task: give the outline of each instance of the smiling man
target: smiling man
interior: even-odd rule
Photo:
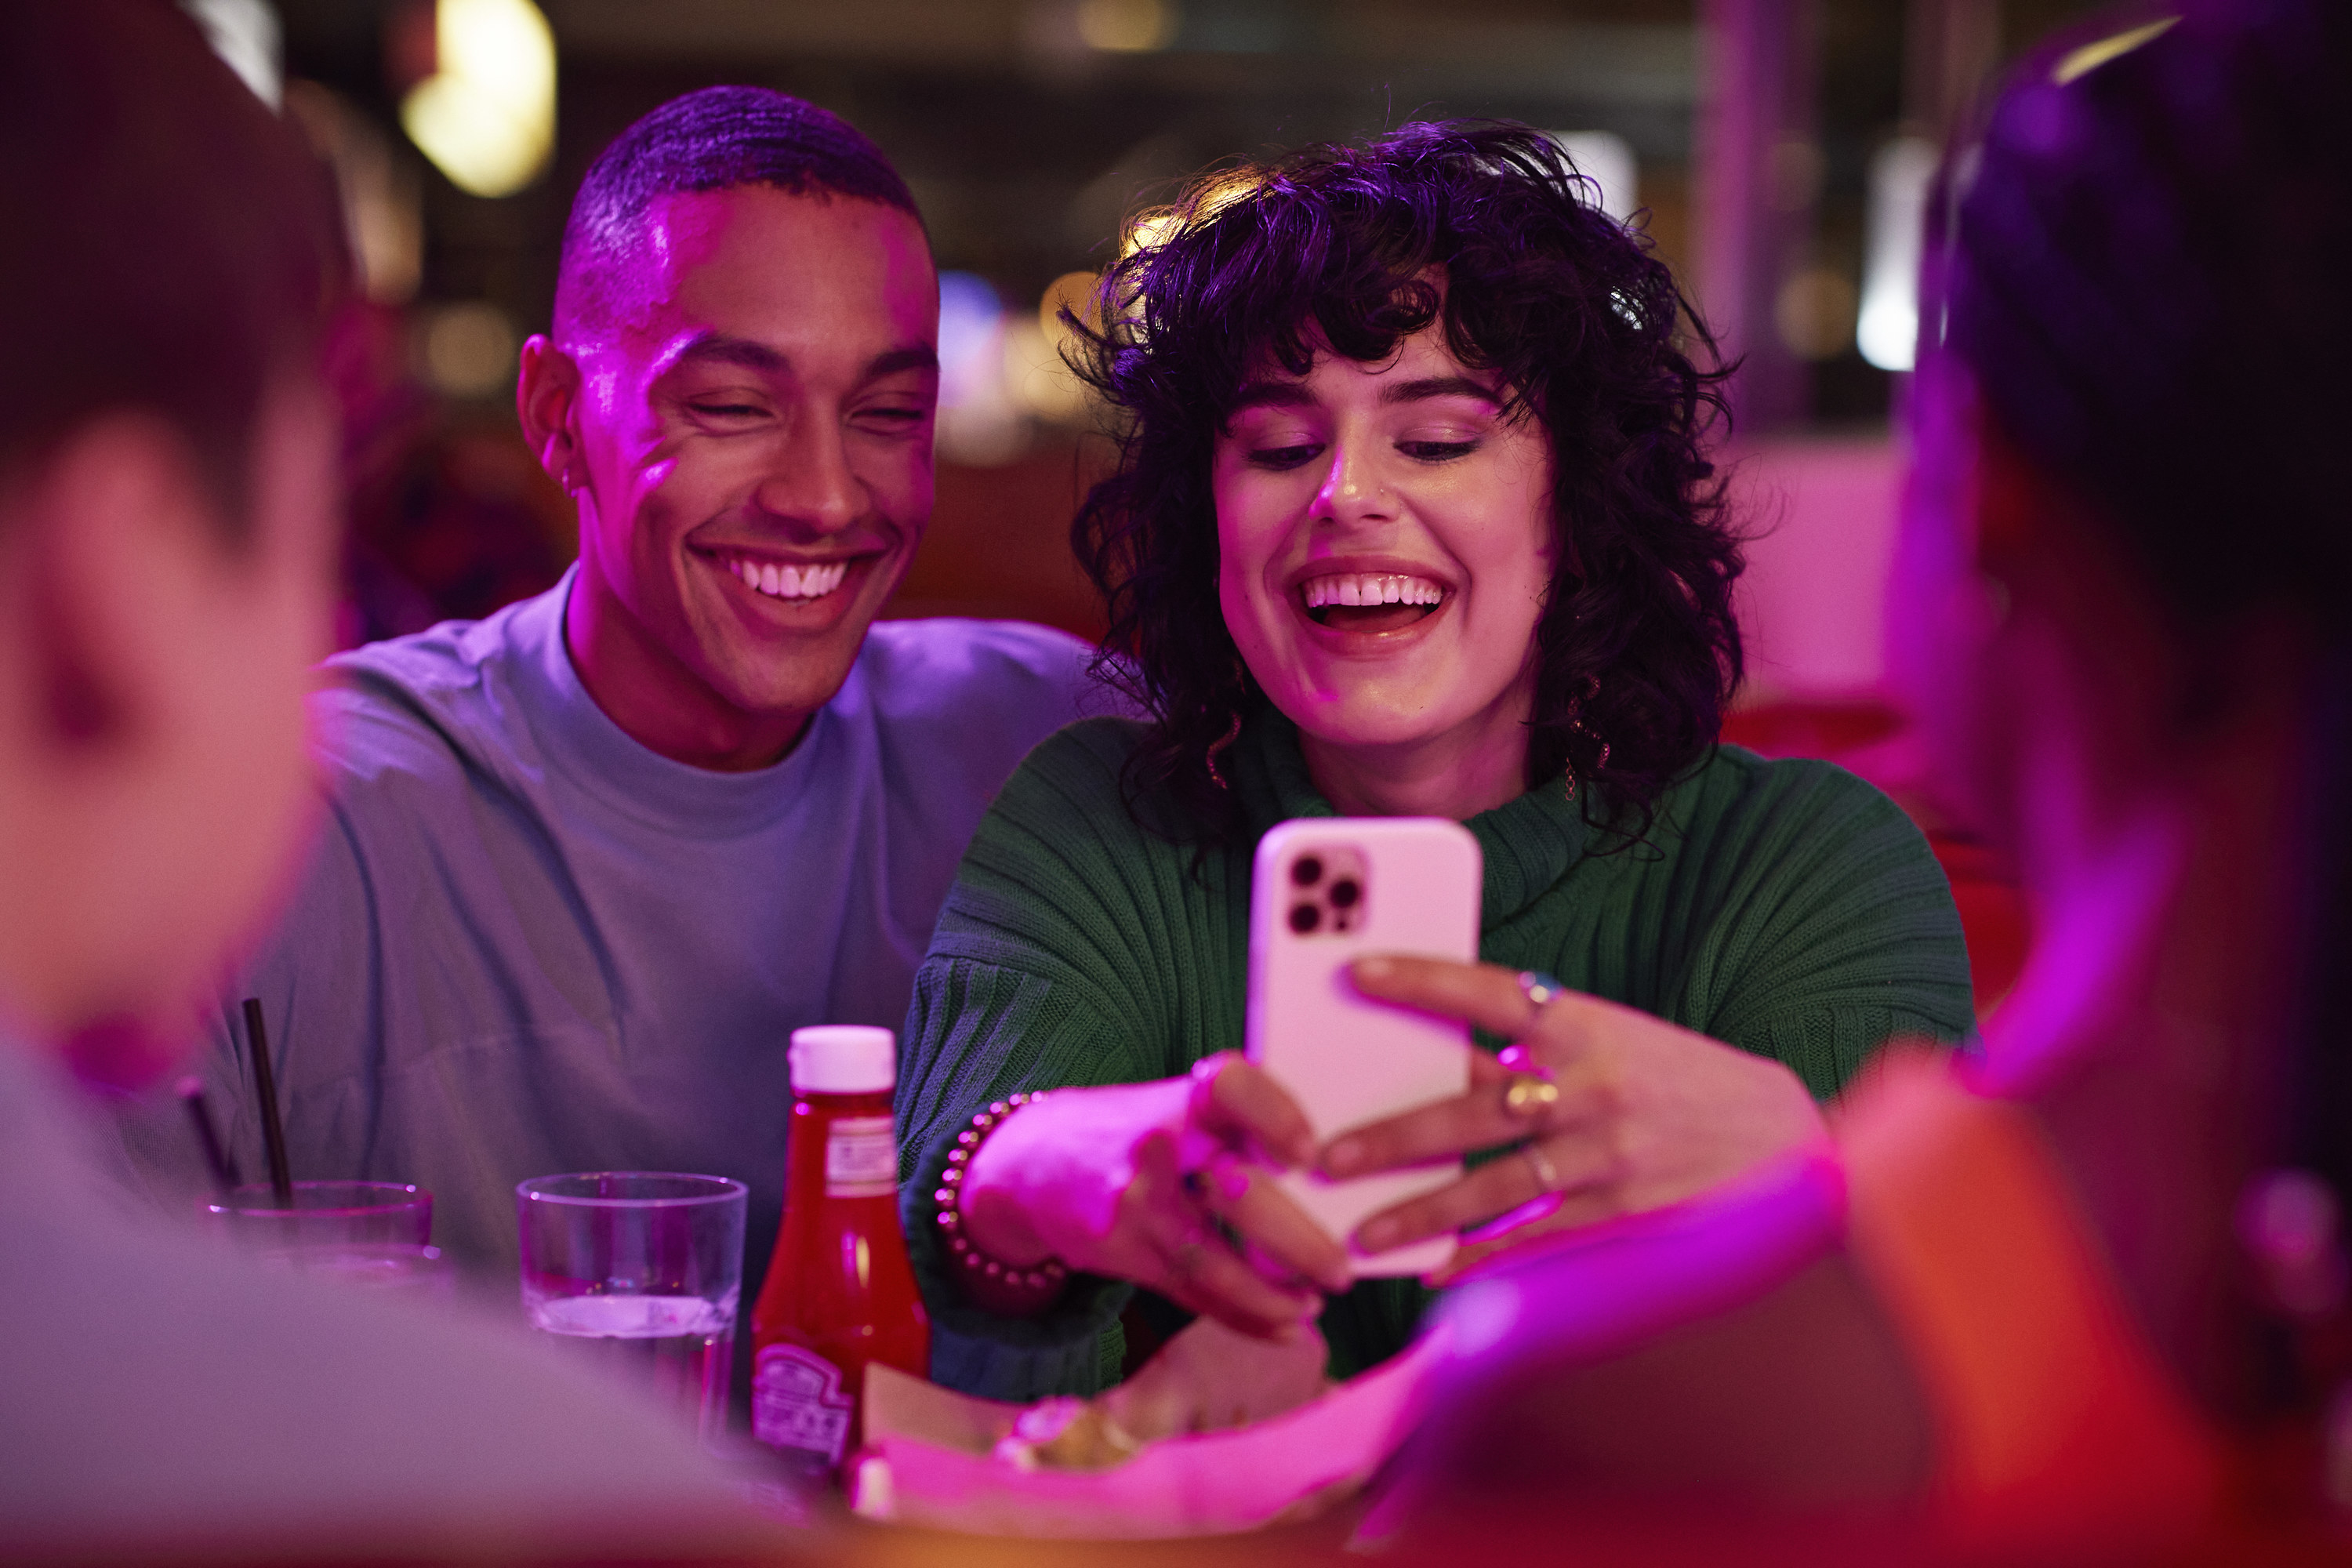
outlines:
[[[1078,714],[1087,649],[1061,634],[1017,625],[941,620],[871,625],[919,545],[931,505],[938,281],[912,198],[877,148],[826,111],[765,89],[719,87],[673,101],[628,130],[590,169],[568,225],[553,330],[525,347],[518,395],[524,437],[579,507],[580,563],[556,589],[478,623],[455,623],[330,660],[339,685],[318,700],[333,816],[328,838],[271,948],[227,996],[210,1072],[240,1117],[232,1133],[257,1169],[257,1125],[232,1004],[257,995],[268,1021],[295,1174],[410,1180],[434,1191],[436,1240],[475,1270],[512,1278],[515,1183],[555,1171],[629,1168],[719,1173],[751,1185],[750,1300],[778,1220],[790,1100],[784,1046],[793,1026],[825,1022],[896,1026],[957,860],[986,804],[1031,744]],[[195,1176],[184,1130],[152,1107],[129,1125],[133,1151],[166,1187]]]

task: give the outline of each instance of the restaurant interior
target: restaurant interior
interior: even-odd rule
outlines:
[[[852,5],[551,0],[542,7],[547,76],[515,152],[445,150],[415,131],[419,86],[435,76],[436,9],[428,0],[310,0],[210,9],[273,45],[290,107],[337,168],[377,334],[351,435],[352,555],[346,645],[483,614],[552,584],[576,549],[571,508],[517,441],[511,392],[517,347],[547,321],[565,210],[586,164],[624,125],[668,97],[718,81],[768,84],[827,105],[877,139],[920,201],[943,277],[938,505],[919,555],[886,615],[1011,616],[1098,636],[1103,609],[1067,550],[1068,513],[1108,458],[1100,409],[1061,362],[1060,309],[1080,299],[1136,217],[1219,160],[1435,117],[1506,117],[1553,130],[1680,276],[1738,371],[1727,456],[1752,534],[1739,602],[1749,670],[1726,736],[1777,755],[1830,755],[1898,796],[1934,837],[1968,922],[1980,1006],[2002,994],[2025,952],[2024,912],[1998,858],[1940,812],[1883,698],[1884,598],[1903,467],[1896,418],[1913,346],[1916,219],[1941,142],[2005,63],[2095,7],[2079,0],[1811,0],[1732,4],[1362,0],[938,0]]]
[[[1720,739],[1770,761],[1824,760],[1885,794],[1947,880],[1965,945],[1963,1061],[2030,973],[2043,905],[1904,703],[1899,552],[1921,432],[1945,428],[1921,360],[1923,268],[1948,158],[1983,131],[1987,96],[2021,63],[2095,37],[2057,68],[2061,83],[2156,37],[2174,20],[2098,33],[2105,0],[176,0],[331,173],[356,297],[338,330],[327,385],[339,420],[341,536],[331,642],[341,654],[476,620],[543,596],[583,558],[580,489],[517,393],[556,317],[566,224],[592,163],[645,116],[683,95],[726,83],[777,89],[833,111],[872,140],[918,205],[938,274],[936,503],[882,622],[961,617],[1056,627],[1094,647],[1116,628],[1072,527],[1094,489],[1133,462],[1121,413],[1079,371],[1106,277],[1217,209],[1171,209],[1202,174],[1308,142],[1357,142],[1424,121],[1508,121],[1535,128],[1582,174],[1591,204],[1673,270],[1688,310],[1678,343],[1704,322],[1727,420],[1707,437],[1738,549],[1734,613],[1744,673],[1720,713]],[[702,1536],[614,1536],[611,1559],[966,1564],[1097,1561],[2223,1562],[2250,1537],[2137,1535],[2034,1492],[2031,1477],[2000,1497],[2053,1531],[1971,1534],[1977,1515],[1684,1509],[1674,1488],[1705,1465],[1643,1426],[1643,1355],[1694,1301],[1795,1275],[1775,1307],[1675,1364],[1685,1383],[1771,1363],[1786,1324],[1769,1311],[1835,1317],[1832,1265],[1790,1262],[1875,1194],[1811,1145],[1598,1228],[1538,1283],[1474,1273],[1439,1329],[1356,1375],[1303,1373],[1276,1338],[1129,1306],[1109,1381],[1160,1371],[1121,1405],[911,1375],[871,1345],[862,1402],[814,1384],[799,1420],[835,1420],[833,1471],[791,1483],[735,1474],[754,1507]],[[640,1172],[536,1177],[518,1193],[525,1307],[541,1262],[586,1244],[601,1204],[658,1209],[671,1247],[732,1247],[724,1349],[699,1377],[699,1436],[740,1470],[747,1429],[782,1419],[747,1404],[754,1324],[765,1356],[786,1264],[867,1283],[877,1268],[923,1321],[894,1205],[877,1266],[864,1231],[817,1234],[807,1193],[901,1203],[915,1161],[902,1120],[924,1092],[884,1028],[802,1027],[792,1037],[793,1152],[780,1240],[761,1293],[765,1216],[726,1178]],[[1506,1450],[1549,1426],[1512,1383],[1538,1363],[1633,1434],[1636,1480],[1550,1510],[1521,1483]],[[985,1258],[956,1185],[1060,1086],[984,1102],[936,1178],[942,1255],[1036,1312],[1103,1283],[1038,1245],[1019,1266]],[[2344,1561],[2352,1410],[2342,1399],[2219,1483],[2201,1470],[2176,1489],[2270,1498],[2276,1476],[2333,1468],[2316,1529],[2262,1537],[2277,1560]],[[2352,1364],[2335,1209],[2326,1192],[2264,1187],[2273,1232],[2314,1237],[2309,1335],[2263,1340],[2264,1365]],[[596,1556],[577,1536],[290,1534],[262,1554],[277,1561],[574,1561]],[[266,1147],[270,1225],[289,1224],[294,1183],[278,1101],[326,1090],[273,1081],[257,1000],[226,1015],[229,1068],[248,1050],[262,1116],[229,1110],[248,1166]],[[1955,1225],[1955,1256],[2068,1309],[2073,1253],[2024,1224]],[[2096,1375],[2050,1360],[2008,1369],[2046,1404],[2130,1381],[2129,1333],[2086,1308]],[[1809,1440],[1846,1421],[1842,1406],[1775,1365],[1732,1418],[1783,1419]],[[1539,1117],[1570,1086],[1515,1045],[1470,1080],[1512,1116]],[[1234,1408],[1139,1445],[1119,1424],[1173,1380],[1198,1375]],[[2103,1462],[2162,1490],[2177,1410],[2152,1402]],[[1498,1046],[1496,1010],[1554,1004],[1549,963],[1454,1010]],[[250,1226],[194,1079],[173,1134],[193,1122],[221,1195],[208,1213]],[[1893,1112],[1857,1131],[1848,1155],[1928,1193],[1926,1160],[1905,1165]],[[1571,703],[1560,725],[1566,806],[1611,764]],[[1884,1107],[1925,1104],[1927,1068],[1898,1049],[1857,1079]],[[1830,1339],[1832,1394],[1868,1384],[1884,1346],[1863,1331]],[[235,1536],[142,1539],[123,1554],[243,1560]],[[1855,1420],[1834,1439],[1858,1477],[1893,1448]],[[1316,918],[1345,929],[1361,867],[1345,860]],[[1211,1240],[1265,1266],[1259,1241],[1212,1204]],[[1530,1136],[1536,1202],[1495,1234],[1571,1186]],[[2032,1185],[1981,1132],[1971,1179]],[[414,1247],[433,1290],[463,1296],[427,1245],[432,1198]],[[1431,1416],[1427,1368],[1457,1370],[1467,1394]],[[26,1560],[105,1561],[89,1541],[51,1538]],[[1227,796],[1238,711],[1204,762]],[[1178,1186],[1247,1183],[1192,1152]],[[1093,951],[1076,904],[1035,918]],[[604,1238],[565,1278],[625,1269]],[[2117,930],[2147,901],[2119,879],[2108,896]],[[1194,1068],[1186,1116],[1207,1116],[1215,1077]],[[2130,1245],[2164,1254],[2152,1198]],[[979,1064],[966,1017],[934,1031]],[[1283,862],[1300,888],[1326,873],[1312,857]]]

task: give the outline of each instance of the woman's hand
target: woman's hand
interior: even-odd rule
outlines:
[[[1467,1094],[1343,1134],[1324,1150],[1321,1168],[1331,1177],[1345,1177],[1502,1146],[1521,1145],[1515,1155],[1487,1163],[1433,1194],[1396,1205],[1365,1221],[1353,1239],[1368,1254],[1510,1215],[1514,1223],[1466,1244],[1434,1281],[1441,1283],[1535,1231],[1570,1228],[1617,1215],[1663,1207],[1696,1194],[1778,1154],[1827,1136],[1820,1112],[1803,1086],[1785,1066],[1621,1005],[1573,992],[1555,992],[1539,1007],[1511,970],[1428,959],[1387,956],[1355,963],[1352,981],[1366,996],[1468,1022],[1517,1042],[1498,1059],[1474,1051]]]
[[[961,1198],[967,1237],[981,1252],[1019,1268],[1057,1257],[1070,1268],[1134,1280],[1184,1307],[1258,1337],[1286,1336],[1315,1319],[1325,1290],[1344,1290],[1351,1281],[1345,1249],[1292,1202],[1272,1179],[1279,1167],[1311,1165],[1317,1152],[1308,1122],[1286,1093],[1237,1053],[1226,1052],[1201,1062],[1190,1077],[1138,1084],[1051,1090],[999,1122],[972,1157]]]

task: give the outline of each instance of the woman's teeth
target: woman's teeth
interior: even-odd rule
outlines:
[[[1428,579],[1404,574],[1345,574],[1309,578],[1303,584],[1304,605],[1308,611],[1333,606],[1375,606],[1383,605],[1435,605],[1443,599],[1443,585]]]
[[[748,586],[766,595],[786,599],[814,599],[830,593],[840,585],[845,575],[847,562],[812,563],[802,566],[736,557],[728,562],[730,569]]]

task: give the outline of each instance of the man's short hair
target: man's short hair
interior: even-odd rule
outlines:
[[[887,157],[866,136],[828,110],[781,91],[750,86],[717,86],[673,99],[635,122],[599,155],[583,179],[572,207],[563,239],[555,315],[558,330],[602,324],[613,306],[614,277],[632,264],[633,243],[649,208],[661,196],[762,184],[793,195],[821,193],[882,203],[921,219],[914,199]]]
[[[301,142],[207,48],[196,26],[165,0],[77,0],[71,5],[0,5],[0,476],[35,462],[89,418],[120,408],[162,416],[188,438],[231,542],[244,537],[254,423],[271,377],[288,364],[312,365],[329,310],[339,298],[345,258],[331,178]]]

